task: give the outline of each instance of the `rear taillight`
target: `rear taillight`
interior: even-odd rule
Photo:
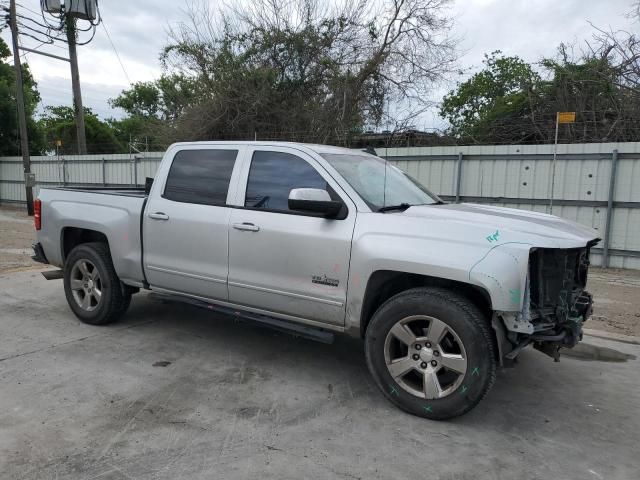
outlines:
[[[35,228],[37,231],[41,230],[42,219],[41,214],[41,200],[37,198],[34,202],[34,222]]]

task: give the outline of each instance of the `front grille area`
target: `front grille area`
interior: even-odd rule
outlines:
[[[528,333],[518,333],[512,330],[507,336],[512,345],[512,350],[504,356],[507,360],[513,360],[523,348],[532,343],[535,348],[549,355],[558,362],[561,348],[572,348],[582,339],[582,323],[592,315],[592,297],[586,290],[590,248],[600,240],[596,239],[581,248],[562,249],[536,248],[530,250],[527,288],[525,297],[528,301],[520,315],[533,326],[533,331]]]
[[[586,286],[589,261],[589,247],[572,249],[535,249],[531,251],[529,263],[530,299],[530,308],[532,320],[536,320],[547,325],[562,323],[579,314],[575,308]]]

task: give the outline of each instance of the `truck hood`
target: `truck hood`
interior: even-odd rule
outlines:
[[[490,296],[493,310],[517,313],[522,309],[527,282],[531,249],[563,249],[584,248],[598,238],[597,231],[568,220],[541,213],[479,204],[436,204],[414,206],[402,211],[376,212],[359,214],[353,238],[352,265],[356,266],[356,278],[378,271],[399,271],[469,283],[480,287]]]
[[[413,206],[398,214],[403,216],[461,223],[471,228],[476,227],[486,230],[490,234],[495,231],[510,232],[516,237],[537,238],[541,240],[548,239],[553,243],[560,242],[565,249],[570,244],[575,247],[585,246],[589,242],[598,239],[598,232],[593,229],[565,219],[551,215],[530,211],[486,205],[464,203],[460,204],[449,204]]]

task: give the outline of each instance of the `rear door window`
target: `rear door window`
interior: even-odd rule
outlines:
[[[168,176],[163,197],[178,202],[221,206],[225,206],[231,177],[239,150],[203,149],[201,150],[182,150],[175,154]]]

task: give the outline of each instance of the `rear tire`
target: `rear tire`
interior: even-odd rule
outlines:
[[[67,301],[72,311],[82,322],[93,325],[104,325],[115,321],[125,313],[129,306],[131,299],[131,293],[124,288],[115,271],[107,245],[99,242],[92,242],[79,245],[73,249],[66,259],[64,269],[64,288]]]
[[[476,406],[488,392],[495,380],[496,372],[495,349],[488,322],[476,306],[465,298],[446,289],[425,287],[412,289],[396,295],[383,304],[375,313],[366,331],[365,346],[367,364],[376,383],[386,398],[401,409],[415,415],[435,420],[445,420],[464,414]]]

